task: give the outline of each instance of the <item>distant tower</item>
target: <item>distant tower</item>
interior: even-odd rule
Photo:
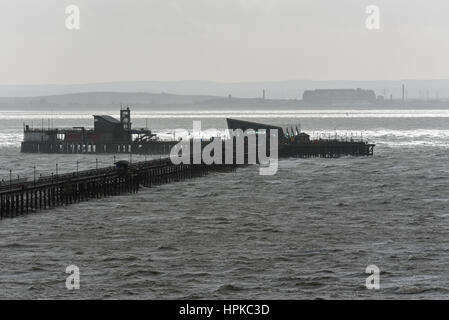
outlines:
[[[120,111],[120,122],[122,123],[124,131],[125,130],[131,130],[131,117],[130,112],[131,114],[129,107],[128,107],[125,109],[122,108]]]
[[[405,99],[405,86],[406,85],[402,84],[402,100],[404,103]]]
[[[263,89],[263,98],[262,96],[263,100],[265,100],[266,96],[265,93],[265,89]]]

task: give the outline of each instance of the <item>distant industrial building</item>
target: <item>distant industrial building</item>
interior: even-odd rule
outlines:
[[[376,93],[372,90],[365,90],[358,88],[356,89],[326,89],[308,90],[304,91],[303,96],[303,102],[314,104],[329,105],[352,104],[368,104],[376,102]]]

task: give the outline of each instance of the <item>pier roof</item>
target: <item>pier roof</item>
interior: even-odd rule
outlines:
[[[120,123],[120,121],[113,117],[108,115],[95,115],[92,117],[96,118],[100,118],[108,122],[116,124]]]
[[[228,118],[226,119],[228,128],[233,130],[238,129],[242,129],[240,130],[244,131],[248,129],[256,130],[263,129],[269,130],[270,129],[278,129],[279,135],[282,136],[284,135],[283,129],[281,127],[265,124],[234,119]]]

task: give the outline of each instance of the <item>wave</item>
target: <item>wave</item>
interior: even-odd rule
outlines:
[[[238,292],[243,290],[245,289],[241,287],[236,285],[230,284],[223,284],[225,285],[221,285],[217,290],[216,288],[216,292],[222,294]]]

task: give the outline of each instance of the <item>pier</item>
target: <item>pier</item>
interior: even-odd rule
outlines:
[[[35,128],[24,124],[24,138],[21,144],[21,152],[28,153],[53,153],[76,154],[132,154],[155,155],[169,155],[172,148],[182,140],[160,140],[157,135],[147,128],[132,128],[130,107],[128,107],[120,109],[120,120],[106,115],[93,115],[94,121],[93,128],[78,127],[66,128]],[[373,156],[374,145],[362,140],[332,138],[312,140],[308,134],[292,127],[284,129],[277,126],[227,118],[226,122],[229,130],[233,132],[239,130],[247,137],[252,134],[257,136],[259,130],[278,130],[279,157],[298,157],[303,158],[316,157],[333,158],[346,155],[355,156]],[[201,144],[203,148],[210,140],[202,140]],[[254,132],[248,134],[248,130]]]
[[[300,158],[337,158],[343,156],[373,156],[375,144],[369,143],[362,139],[349,139],[338,138],[335,134],[334,138],[322,139],[311,139],[309,134],[303,132],[297,127],[283,128],[276,126],[228,118],[227,121],[228,128],[235,130],[241,130],[243,131],[252,130],[257,133],[260,129],[268,131],[274,129],[278,131],[278,154],[279,158],[293,157]]]
[[[309,158],[314,158],[318,157],[323,158],[337,158],[343,156],[373,156],[374,152],[374,144],[370,144],[362,141],[344,141],[336,139],[334,140],[318,140],[307,143],[301,143],[285,146],[281,145],[279,148],[279,157]]]
[[[311,139],[307,133],[300,131],[297,127],[284,130],[276,126],[227,118],[228,128],[233,132],[231,138],[219,141],[218,149],[213,148],[210,155],[216,154],[221,163],[205,161],[199,154],[199,161],[194,161],[197,157],[190,153],[186,160],[174,163],[170,157],[132,163],[123,160],[116,162],[114,166],[58,175],[44,176],[29,182],[25,179],[12,180],[11,172],[9,183],[4,181],[0,184],[0,219],[14,217],[52,208],[116,195],[137,193],[141,187],[150,188],[154,186],[206,175],[210,172],[235,170],[239,166],[261,163],[259,157],[259,143],[265,139],[266,155],[274,158],[277,171],[277,157],[282,158],[290,157],[305,158],[317,157],[326,158],[336,158],[342,156],[372,156],[375,145],[362,140],[329,139]],[[109,116],[94,116],[95,122],[94,130],[81,127],[65,129],[34,129],[24,126],[24,139],[21,152],[68,153],[134,153],[166,155],[172,150],[183,153],[184,148],[178,149],[178,141],[158,141],[149,129],[131,129],[130,109],[121,109],[120,121]],[[199,150],[201,154],[214,139],[207,141],[200,139],[191,139],[184,142],[189,150]],[[250,153],[250,140],[256,148]],[[231,149],[227,149],[227,143],[232,139]],[[237,152],[237,141],[242,144]],[[271,143],[276,143],[277,147],[273,144],[273,150],[269,147]],[[227,151],[231,152],[227,158]]]
[[[107,115],[93,115],[94,121],[94,128],[78,127],[65,128],[39,127],[35,127],[25,124],[23,129],[24,133],[24,138],[21,144],[21,152],[28,153],[54,153],[85,154],[89,153],[100,154],[104,153],[115,154],[128,153],[153,155],[158,154],[168,155],[171,148],[178,142],[173,140],[171,141],[160,140],[152,131],[146,128],[132,128],[131,115],[131,111],[129,107],[120,109],[120,120]]]
[[[137,193],[143,187],[149,188],[159,185],[203,176],[211,172],[226,172],[233,171],[239,165],[191,164],[173,164],[169,157],[156,160],[138,162],[132,164],[126,161],[118,161],[115,166],[76,172],[66,174],[41,177],[37,180],[28,182],[16,181],[10,181],[0,185],[0,219],[15,217],[53,208],[122,194],[130,194]]]

